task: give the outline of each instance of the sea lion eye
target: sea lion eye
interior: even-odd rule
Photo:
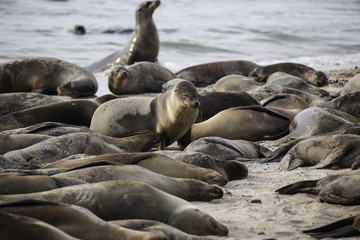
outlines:
[[[189,98],[189,95],[187,94],[183,94],[182,97],[185,98]]]

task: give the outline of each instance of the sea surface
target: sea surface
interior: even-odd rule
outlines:
[[[159,62],[173,71],[177,71],[187,66],[214,61],[232,60],[236,59],[253,61],[259,64],[269,64],[278,62],[291,61],[308,65],[319,70],[353,68],[360,65],[360,0],[175,0],[163,0],[153,16],[158,31],[160,43]],[[24,57],[43,56],[58,58],[84,66],[88,65],[123,47],[131,37],[131,32],[123,33],[122,30],[133,29],[135,25],[135,9],[142,1],[126,0],[0,0],[0,63]],[[109,93],[107,86],[107,72],[95,74],[100,84],[97,95]],[[87,31],[85,35],[75,35],[72,31],[75,25],[83,25]],[[107,30],[116,30],[115,33],[103,33]]]

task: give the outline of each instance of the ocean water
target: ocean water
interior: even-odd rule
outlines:
[[[154,13],[153,17],[158,30],[160,41],[159,61],[171,70],[176,71],[188,66],[207,62],[238,59],[253,61],[259,64],[268,64],[286,61],[292,61],[308,65],[319,70],[350,68],[360,65],[360,0],[220,0],[164,0]],[[135,28],[135,9],[142,1],[125,0],[0,0],[0,63],[24,57],[42,56],[55,57],[84,66],[102,58],[123,47],[131,37],[131,33],[119,33],[107,34],[102,32],[110,30]],[[109,93],[107,86],[107,72],[96,74],[99,84],[98,95]],[[75,25],[84,25],[87,31],[86,35],[76,35],[71,31]]]

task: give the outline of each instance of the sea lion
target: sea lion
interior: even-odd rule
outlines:
[[[100,105],[90,100],[72,100],[62,102],[43,105],[26,109],[16,112],[0,117],[0,131],[4,131],[10,129],[21,128],[29,126],[43,122],[47,122],[52,121],[84,126],[90,126],[91,119],[93,114]]]
[[[232,140],[239,139],[251,141],[255,141],[277,139],[287,134],[290,122],[289,118],[279,113],[263,107],[254,105],[256,106],[248,106],[231,108],[220,112],[206,121],[193,124],[188,134],[181,139],[181,145],[186,146],[191,142],[203,137],[212,136],[216,136]]]
[[[53,175],[56,178],[73,178],[90,183],[115,180],[132,180],[146,183],[163,191],[189,201],[209,201],[223,197],[223,192],[221,188],[215,185],[211,185],[201,181],[193,179],[174,178],[159,174],[137,165],[112,165],[110,166],[101,166],[80,168],[71,169],[66,172]]]
[[[0,94],[0,117],[5,115],[11,113],[23,110],[29,108],[42,105],[60,102],[64,101],[56,97],[47,95],[45,94],[35,93],[21,92],[19,93],[4,93]]]
[[[338,97],[321,105],[321,107],[323,107],[335,109],[345,112],[358,118],[360,118],[360,108],[358,107],[360,104],[360,91],[357,92],[349,93]]]
[[[62,159],[52,163],[44,165],[41,169],[58,168],[73,168],[92,163],[103,161],[107,161],[124,164],[135,164],[143,167],[156,173],[175,178],[188,178],[200,180],[210,184],[216,184],[222,186],[227,183],[227,179],[217,171],[200,167],[182,162],[160,154],[150,152],[148,153],[127,153],[109,154],[94,156],[83,157],[78,159]]]
[[[86,68],[93,72],[100,72],[113,67],[117,65],[130,65],[136,62],[145,61],[155,62],[159,51],[159,39],[156,27],[152,17],[154,10],[160,5],[160,1],[149,1],[141,3],[137,8],[136,11],[136,23],[135,30],[132,37],[122,50],[118,50],[106,57],[92,64]]]
[[[87,182],[76,179],[64,178],[60,177],[40,176],[34,176],[30,175],[30,176],[22,174],[14,173],[8,174],[0,174],[0,194],[18,194],[38,192],[50,190],[54,189],[73,185],[86,183]]]
[[[190,82],[185,80],[178,83],[174,87],[154,98],[137,98],[115,99],[104,103],[95,111],[91,121],[90,129],[103,134],[114,137],[123,137],[136,132],[143,131],[152,131],[160,133],[161,137],[161,144],[160,148],[162,149],[171,144],[184,135],[195,121],[198,115],[199,109],[198,93],[196,87]]]
[[[360,236],[360,215],[356,215],[358,216],[354,216],[340,220],[334,222],[321,227],[303,231],[305,233],[309,235],[313,238],[319,239],[326,238],[342,238],[340,239],[351,237],[356,237]]]
[[[317,88],[314,88],[307,83],[307,82],[300,78],[287,73],[281,72],[276,72],[270,75],[269,75],[266,81],[267,86],[268,85],[278,85],[289,88],[292,88],[310,93],[326,99],[326,100],[330,100],[330,93],[325,90]]]
[[[215,91],[222,92],[228,92],[232,91],[239,92],[245,92],[251,89],[253,89],[257,87],[262,85],[262,84],[249,77],[241,75],[228,75],[217,80],[213,87],[214,92]]]
[[[360,172],[360,171],[348,171],[337,174],[331,174],[317,180],[309,180],[296,182],[285,186],[275,191],[281,194],[288,194],[290,195],[300,193],[304,193],[318,195],[323,187],[328,184],[337,179],[344,176],[349,176],[359,174]]]
[[[175,74],[166,68],[157,64],[150,62],[144,62],[146,61],[127,66],[118,66],[113,68],[110,73],[108,78],[108,82],[109,90],[113,93],[118,95],[125,94],[136,94],[150,92],[161,92],[163,84],[168,81],[175,78]]]
[[[358,73],[347,82],[340,92],[340,96],[347,95],[345,94],[359,92],[360,90],[360,73]]]
[[[301,166],[314,166],[314,168],[328,168],[332,167],[349,168],[359,159],[360,149],[360,135],[344,134],[339,134],[337,135],[329,135],[312,137],[301,141],[292,147],[282,159],[279,164],[279,168],[282,170],[291,170]]]
[[[165,234],[168,238],[168,239],[175,240],[209,240],[213,239],[213,238],[191,235],[179,230],[179,229],[173,227],[164,223],[152,220],[138,219],[130,219],[128,220],[122,220],[110,221],[110,223],[123,227],[135,230],[143,231],[147,231],[151,230],[155,231],[159,231]]]
[[[228,234],[228,229],[209,215],[199,210],[195,206],[184,200],[157,189],[147,184],[134,181],[120,180],[78,185],[36,193],[8,195],[1,195],[0,200],[6,200],[33,199],[45,201],[54,201],[77,205],[86,208],[102,219],[107,221],[125,219],[147,219],[160,221],[170,225],[190,234],[201,235],[216,235],[223,236]]]
[[[52,202],[33,200],[21,200],[19,201],[7,202],[0,205],[0,211],[6,213],[30,217],[36,219],[43,221],[74,237],[77,239],[86,239],[90,240],[105,239],[110,240],[133,239],[168,239],[161,232],[149,231],[140,231],[134,230],[109,223],[101,219],[88,210],[82,207],[74,205]],[[38,239],[42,239],[43,236],[38,235]]]
[[[68,134],[61,136],[48,139],[23,149],[8,152],[3,155],[5,158],[12,159],[13,161],[24,165],[24,168],[39,168],[41,165],[55,161],[72,155],[81,153],[97,155],[109,153],[114,153],[127,152],[128,150],[117,147],[117,146],[108,144],[101,139],[88,133],[76,133],[74,134]]]
[[[200,94],[198,99],[200,103],[199,113],[196,122],[206,121],[218,113],[224,110],[234,107],[254,105],[259,105],[259,102],[256,100],[249,94],[245,92],[205,92]]]
[[[127,137],[119,138],[110,137],[93,131],[86,127],[67,124],[63,123],[53,122],[44,122],[37,124],[24,128],[2,131],[3,135],[9,135],[5,139],[7,143],[19,142],[18,144],[12,145],[8,144],[9,148],[18,149],[19,144],[30,143],[32,138],[38,139],[40,140],[42,135],[55,136],[61,136],[66,134],[75,133],[87,133],[96,137],[100,138],[106,142],[106,143],[115,145],[121,148],[124,148],[135,152],[148,151],[152,149],[160,140],[160,135],[155,132],[143,132],[132,135]],[[0,134],[0,140],[2,135]],[[26,141],[24,140],[29,139]]]
[[[69,96],[73,98],[91,96],[97,92],[98,86],[95,76],[89,71],[75,64],[64,61],[59,59],[42,57],[36,57],[32,58],[28,58],[20,59],[0,64],[0,93],[17,92],[32,92],[50,94],[55,94]]]
[[[239,60],[230,60],[228,61],[223,61],[206,63],[198,65],[191,66],[181,70],[176,73],[176,77],[188,80],[194,83],[198,87],[202,87],[207,86],[213,84],[221,78],[226,76],[235,74],[248,76],[252,70],[259,66],[255,63],[249,61]]]
[[[334,109],[318,107],[311,107],[301,111],[295,116],[290,125],[290,134],[282,139],[284,142],[292,138],[307,137],[312,136],[319,135],[331,132],[346,129],[350,127],[356,126],[357,122],[359,122],[359,119],[344,112]]]
[[[37,240],[41,238],[61,240],[79,240],[71,236],[51,225],[37,219],[20,215],[7,213],[0,211],[0,234],[2,239],[11,240],[21,240],[25,239],[30,240]]]
[[[247,76],[252,77],[257,77],[261,82],[265,79],[270,75],[276,72],[282,72],[287,73],[300,78],[304,80],[308,83],[318,87],[321,87],[328,84],[328,79],[325,73],[316,70],[308,66],[296,63],[288,62],[284,62],[282,63],[273,64],[265,66],[258,66]]]
[[[7,152],[27,147],[37,143],[48,139],[52,137],[51,136],[36,134],[24,134],[12,135],[8,135],[1,133],[0,134],[0,154],[3,154]]]
[[[265,107],[276,107],[291,110],[297,110],[295,109],[303,110],[309,107],[309,105],[304,99],[297,95],[293,94],[277,94],[265,99],[263,99],[260,103]]]

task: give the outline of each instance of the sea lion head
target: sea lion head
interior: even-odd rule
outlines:
[[[200,103],[198,99],[199,95],[197,89],[193,83],[189,81],[185,80],[178,82],[172,89],[172,90],[176,96],[185,107],[195,108],[199,108],[200,107]]]
[[[131,81],[131,77],[130,73],[125,66],[118,66],[113,68],[109,75],[108,79],[108,83],[109,89],[112,93],[117,94],[122,94],[125,92],[130,92],[137,89],[137,83]]]
[[[148,1],[144,2],[139,5],[138,6],[136,10],[136,21],[139,22],[144,19],[145,20],[152,18],[152,15],[156,8],[160,5],[160,1]]]
[[[328,79],[324,72],[320,71],[310,71],[308,74],[308,81],[312,84],[318,87],[320,87],[324,86],[328,84]]]

